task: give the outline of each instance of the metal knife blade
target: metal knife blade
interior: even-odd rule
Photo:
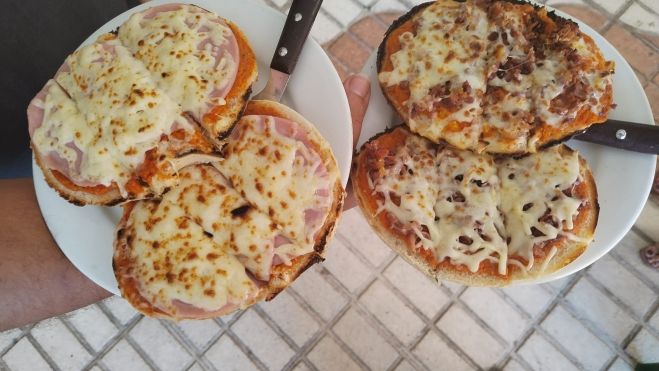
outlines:
[[[278,43],[270,65],[270,72],[266,88],[251,98],[258,100],[267,100],[280,101],[289,79],[297,63],[300,54],[322,3],[322,0],[294,0],[290,8]]]

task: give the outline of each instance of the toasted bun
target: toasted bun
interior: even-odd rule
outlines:
[[[409,263],[437,282],[447,280],[471,286],[507,286],[513,281],[545,276],[570,263],[585,251],[588,243],[571,241],[562,236],[542,244],[537,244],[533,247],[535,262],[533,267],[525,272],[515,265],[508,264],[508,273],[504,275],[498,274],[496,263],[485,260],[481,262],[477,271],[472,273],[465,265],[452,264],[448,258],[438,262],[433,252],[412,245],[409,236],[394,226],[395,218],[384,211],[379,212],[379,201],[373,190],[369,185],[369,172],[375,172],[374,163],[380,154],[404,145],[406,138],[414,134],[400,126],[375,136],[364,145],[354,160],[351,175],[351,182],[358,203],[366,219],[375,232],[388,246]],[[583,240],[591,240],[596,226],[599,210],[596,187],[591,172],[583,158],[579,157],[581,181],[573,192],[585,200],[579,208],[579,214],[573,219],[574,227],[570,232]],[[543,269],[544,261],[554,246],[557,252]],[[560,153],[571,153],[571,149],[564,145],[560,147]],[[438,150],[443,149],[439,145]]]
[[[342,210],[345,193],[341,185],[339,171],[329,145],[309,122],[296,112],[280,104],[266,101],[257,101],[248,103],[245,114],[276,116],[296,122],[302,127],[310,139],[311,144],[320,155],[329,173],[334,174],[335,181],[330,188],[331,192],[331,206],[322,226],[315,235],[314,251],[297,257],[292,260],[290,265],[280,264],[272,266],[268,282],[259,282],[259,289],[239,304],[222,307],[217,310],[184,314],[175,314],[169,313],[157,307],[141,294],[140,287],[141,283],[137,281],[131,273],[135,267],[136,262],[131,259],[132,244],[138,238],[128,226],[131,214],[139,203],[158,203],[158,201],[148,200],[124,204],[124,214],[117,228],[117,237],[115,241],[115,252],[113,260],[113,267],[122,295],[134,308],[148,316],[178,320],[183,319],[197,319],[210,318],[224,315],[241,308],[245,308],[259,301],[272,299],[289,285],[303,272],[314,264],[323,260],[327,244],[334,235],[335,229]]]
[[[225,98],[226,104],[215,107],[203,117],[201,124],[207,132],[211,140],[216,144],[221,145],[224,139],[239,119],[241,114],[245,107],[251,93],[251,88],[258,75],[258,68],[255,55],[246,37],[238,27],[232,22],[225,19],[225,21],[232,31],[236,38],[239,49],[240,62],[238,68],[235,81],[232,87]]]
[[[405,33],[416,35],[419,20],[423,13],[435,5],[442,5],[454,9],[459,2],[485,8],[489,12],[523,14],[537,24],[531,32],[539,37],[531,47],[541,49],[566,49],[562,53],[566,55],[569,43],[581,40],[586,57],[581,56],[580,65],[569,64],[566,56],[556,62],[575,73],[569,80],[585,79],[586,74],[603,80],[601,87],[589,82],[587,89],[595,90],[583,99],[569,89],[574,89],[573,82],[564,82],[564,93],[556,97],[566,96],[565,101],[578,101],[581,108],[570,108],[569,115],[573,118],[557,125],[547,123],[540,115],[520,110],[523,115],[501,119],[508,122],[508,127],[497,128],[490,118],[478,117],[474,119],[475,124],[452,119],[451,108],[445,108],[440,104],[444,98],[433,98],[433,94],[448,94],[428,91],[425,98],[432,98],[436,101],[429,112],[425,108],[413,107],[409,84],[387,84],[380,78],[380,86],[389,104],[413,131],[437,143],[447,143],[457,148],[494,154],[518,155],[532,152],[564,141],[592,125],[606,121],[613,102],[611,75],[613,71],[613,62],[606,61],[592,38],[580,31],[576,23],[560,17],[538,5],[516,0],[459,1],[455,0],[437,0],[418,5],[393,22],[387,31],[377,51],[377,74],[394,71],[393,54],[403,49],[400,37]],[[496,77],[494,73],[515,69],[502,66],[506,60],[500,61],[489,55],[486,59],[499,64],[487,65],[489,74],[486,78],[487,92],[482,93],[488,97],[482,97],[469,93],[471,98],[475,98],[480,107],[501,102],[496,92],[497,88],[490,89],[489,81]],[[465,98],[453,91],[450,96],[459,106]],[[483,132],[473,138],[472,127],[479,127]],[[438,48],[446,48],[444,40],[435,39]],[[415,110],[425,112],[412,119],[410,113]],[[592,106],[587,100],[591,95],[598,102]],[[494,42],[483,37],[485,48]],[[459,33],[463,28],[459,27],[454,31]],[[518,118],[529,115],[522,121]],[[492,22],[492,15],[487,17]],[[465,63],[476,63],[472,60]],[[483,128],[483,123],[489,126]],[[592,73],[583,71],[597,71]],[[560,115],[553,118],[559,119]]]

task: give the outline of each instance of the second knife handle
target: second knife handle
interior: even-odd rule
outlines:
[[[270,66],[271,68],[287,74],[291,74],[295,67],[302,49],[306,40],[322,3],[322,0],[294,0],[291,6]]]
[[[575,136],[576,139],[601,144],[617,148],[638,152],[653,154],[659,154],[659,126],[626,122],[611,119],[600,125],[594,125],[588,128],[585,133]]]

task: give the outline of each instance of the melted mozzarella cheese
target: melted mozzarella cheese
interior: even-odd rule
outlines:
[[[131,213],[127,226],[133,230],[133,239],[130,252],[134,267],[131,273],[139,283],[140,292],[149,302],[171,314],[177,314],[177,301],[208,311],[218,310],[229,303],[238,304],[253,296],[258,287],[247,275],[245,268],[238,258],[222,246],[218,245],[207,235],[202,227],[190,220],[182,208],[168,202],[144,201],[137,203]]]
[[[67,161],[71,179],[86,183],[107,185],[116,184],[125,196],[124,186],[142,162],[147,151],[158,146],[162,135],[168,135],[175,128],[191,131],[192,127],[182,116],[178,105],[154,85],[147,70],[115,39],[85,46],[68,57],[66,61],[66,69],[56,75],[56,81],[64,90],[51,87],[44,103],[45,108],[43,123],[34,133],[33,142],[40,153],[55,153]],[[80,151],[71,151],[72,146]]]
[[[157,8],[149,11],[134,14],[119,28],[118,37],[135,56],[139,60],[143,62],[157,83],[174,101],[178,102],[184,111],[190,112],[199,120],[211,105],[225,105],[224,98],[235,78],[239,61],[236,40],[230,28],[216,15],[194,6],[179,5],[178,9],[164,9],[159,12]]]
[[[413,32],[404,32],[399,37],[400,49],[391,55],[393,70],[380,72],[378,78],[383,86],[390,87],[404,83],[409,87],[410,97],[403,103],[407,109],[407,123],[412,130],[437,143],[442,139],[459,148],[492,152],[535,152],[542,130],[533,131],[533,126],[544,125],[558,127],[572,121],[583,107],[588,107],[596,114],[606,113],[608,109],[599,100],[606,88],[612,84],[608,69],[598,65],[599,52],[585,41],[586,36],[576,31],[563,33],[556,31],[545,40],[533,41],[548,44],[537,46],[525,38],[537,31],[528,29],[532,24],[528,6],[498,2],[485,3],[469,0],[464,2],[440,1],[431,4],[413,16]],[[552,101],[562,94],[570,96],[566,101],[577,100],[566,109]],[[576,81],[583,81],[586,88],[581,88],[576,96],[572,85]],[[578,66],[569,64],[567,59],[580,61]],[[499,88],[499,94],[491,94],[492,88]]]
[[[379,73],[379,80],[386,86],[393,86],[405,81],[409,82],[410,98],[408,102],[409,124],[413,130],[437,142],[441,137],[461,147],[474,147],[477,143],[481,130],[477,123],[481,114],[480,99],[485,90],[485,76],[486,62],[482,55],[486,47],[484,42],[488,29],[486,13],[480,8],[454,2],[438,2],[427,7],[416,20],[416,36],[409,32],[403,33],[400,37],[402,48],[391,56],[393,71]],[[469,101],[462,99],[455,110],[441,117],[417,115],[416,110],[432,112],[441,101],[453,94],[466,94],[470,97]],[[449,126],[453,121],[468,124],[462,131],[456,131]],[[432,91],[448,84],[448,91],[439,94]],[[464,24],[454,22],[458,18],[466,20]],[[469,85],[469,92],[464,92],[464,83]]]
[[[574,226],[572,220],[578,213],[582,200],[562,193],[579,181],[579,160],[576,151],[564,156],[555,148],[517,160],[510,159],[497,162],[490,156],[446,148],[436,152],[426,150],[429,142],[414,135],[407,137],[405,146],[401,146],[391,158],[395,162],[375,178],[371,179],[373,192],[380,194],[383,198],[379,203],[378,213],[385,212],[393,216],[402,226],[394,227],[410,230],[416,235],[415,246],[432,251],[438,262],[448,258],[453,264],[466,266],[474,273],[485,260],[497,262],[499,274],[506,274],[508,264],[530,269],[533,264],[533,249],[536,245],[562,236],[576,240],[570,232]],[[531,227],[537,228],[544,236],[534,237]],[[552,226],[545,213],[555,220],[558,227]],[[529,262],[525,267],[520,263],[519,257]],[[557,252],[552,252],[546,259],[551,259]]]
[[[270,116],[249,115],[243,117],[234,130],[231,141],[227,145],[225,152],[225,160],[216,166],[231,180],[233,186],[255,207],[267,213],[275,222],[283,227],[284,234],[296,243],[301,250],[296,255],[312,251],[317,233],[324,223],[331,204],[330,185],[335,183],[334,175],[329,175],[321,158],[308,144],[297,124],[287,120]]]
[[[580,178],[578,154],[573,151],[568,154],[561,154],[558,147],[553,147],[533,155],[516,160],[510,159],[505,160],[500,164],[499,173],[502,180],[501,193],[501,209],[506,217],[506,234],[509,239],[509,255],[520,256],[528,262],[530,268],[533,264],[533,246],[543,242],[553,240],[562,235],[570,238],[571,234],[563,233],[573,229],[573,217],[577,215],[582,200],[566,195],[563,191],[571,188]],[[534,236],[533,229],[537,230]],[[544,218],[547,212],[549,216]]]

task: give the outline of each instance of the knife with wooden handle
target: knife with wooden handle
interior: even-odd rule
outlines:
[[[322,0],[294,0],[291,6],[278,43],[270,65],[270,74],[266,87],[251,99],[264,100],[280,101],[290,76],[296,65],[300,54],[322,3]]]
[[[659,126],[642,124],[610,119],[601,124],[595,124],[588,128],[585,132],[575,135],[573,139],[595,143],[626,150],[651,154],[659,154]]]

